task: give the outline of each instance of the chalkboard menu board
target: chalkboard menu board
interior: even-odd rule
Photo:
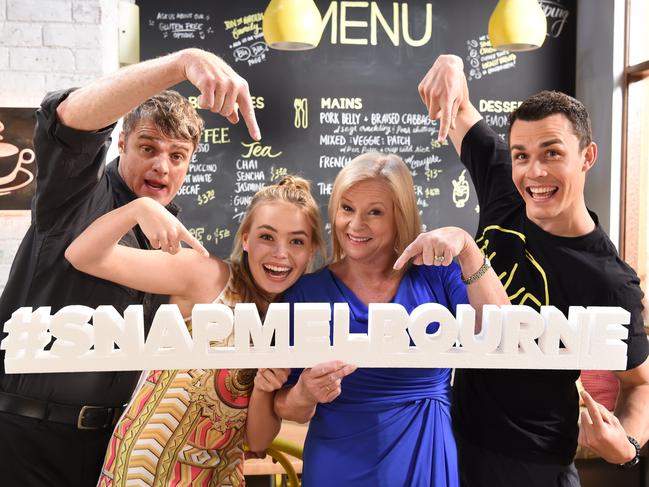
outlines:
[[[449,142],[437,143],[438,124],[429,120],[416,88],[438,54],[453,53],[463,57],[472,100],[494,129],[505,136],[507,114],[529,95],[546,88],[574,93],[576,37],[576,0],[540,1],[548,19],[548,36],[543,47],[533,52],[517,53],[494,51],[486,33],[489,16],[496,3],[482,0],[352,1],[315,1],[325,21],[320,45],[311,51],[289,52],[270,50],[264,42],[261,23],[267,0],[196,0],[188,3],[177,0],[139,0],[143,60],[188,47],[200,47],[220,55],[249,83],[262,135],[261,143],[251,140],[243,123],[233,126],[219,116],[200,109],[207,126],[177,201],[183,207],[182,220],[215,256],[228,256],[236,229],[253,193],[287,173],[308,177],[326,218],[326,206],[336,173],[355,156],[370,149],[399,154],[411,169],[423,222],[428,229],[452,224],[475,232],[479,209],[471,181]],[[175,88],[194,101],[197,90],[186,82]]]
[[[0,108],[0,211],[10,210],[29,211],[31,201],[35,192],[37,169],[32,139],[36,120],[35,115],[36,108]]]

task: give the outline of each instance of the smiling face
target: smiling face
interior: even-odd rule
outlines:
[[[395,255],[395,241],[397,232],[394,213],[394,203],[391,195],[391,191],[387,184],[377,179],[370,179],[355,184],[342,194],[339,206],[336,211],[334,229],[343,254],[349,259],[361,261],[372,261],[378,264],[386,259],[393,259]]]
[[[260,204],[255,210],[252,218],[249,232],[244,233],[242,238],[243,250],[247,252],[249,267],[254,280],[259,287],[273,296],[283,292],[287,289],[304,273],[315,250],[313,245],[310,225],[306,216],[303,211],[293,204],[285,201],[275,201],[271,203]]]
[[[596,160],[596,145],[590,142],[583,150],[579,146],[579,140],[570,121],[563,114],[554,114],[540,120],[534,121],[516,120],[510,130],[510,146],[512,161],[512,179],[526,204],[526,212],[529,219],[546,231],[555,235],[570,236],[580,235],[582,223],[587,212],[583,194],[586,174]]]
[[[121,132],[118,145],[120,153],[119,174],[131,191],[139,197],[147,196],[164,205],[168,204],[174,197],[183,183],[187,172],[194,148],[193,144],[187,140],[173,139],[163,136],[154,124],[145,120],[138,123],[128,135]]]

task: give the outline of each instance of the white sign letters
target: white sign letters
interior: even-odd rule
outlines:
[[[442,305],[430,303],[419,306],[409,313],[399,304],[369,304],[368,333],[351,333],[349,326],[349,307],[343,303],[294,303],[292,317],[289,304],[272,303],[263,322],[253,304],[238,304],[234,311],[222,304],[200,304],[193,307],[191,334],[176,305],[163,305],[158,310],[145,341],[142,306],[129,306],[122,317],[109,305],[94,309],[83,306],[67,306],[52,315],[50,308],[19,308],[3,326],[7,336],[0,345],[5,351],[6,373],[214,368],[309,367],[321,362],[337,359],[362,367],[433,367],[555,369],[625,369],[627,346],[622,340],[627,338],[630,313],[618,307],[571,307],[567,317],[552,306],[542,307],[540,313],[525,305],[484,306],[479,334],[475,330],[475,311],[470,305],[459,305],[455,316]],[[290,337],[291,318],[294,322],[292,343]]]

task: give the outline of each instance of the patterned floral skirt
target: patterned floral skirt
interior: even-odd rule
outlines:
[[[256,370],[244,369],[192,369],[156,371],[150,372],[117,425],[107,451],[98,486],[103,487],[119,487],[129,485],[165,486],[244,486],[243,469],[243,445],[248,404]]]

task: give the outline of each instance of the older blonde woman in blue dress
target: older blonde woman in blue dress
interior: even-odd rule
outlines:
[[[368,302],[392,302],[400,304],[409,312],[422,303],[437,302],[454,311],[457,304],[469,302],[476,309],[479,323],[482,304],[505,304],[509,302],[500,282],[471,237],[463,229],[448,227],[419,235],[421,225],[410,171],[400,158],[392,154],[366,153],[352,160],[336,177],[329,205],[329,217],[332,229],[333,259],[329,266],[316,273],[304,276],[283,296],[287,302],[347,302],[350,308],[350,333],[368,333]],[[458,485],[457,457],[450,416],[450,369],[354,369],[345,363],[331,362],[294,372],[289,380],[290,386],[277,392],[274,408],[283,418],[310,422],[304,453],[303,484],[307,486],[349,485],[374,487],[378,485],[454,487]],[[433,334],[439,325],[433,322],[426,331]],[[456,256],[459,264],[451,262]]]

